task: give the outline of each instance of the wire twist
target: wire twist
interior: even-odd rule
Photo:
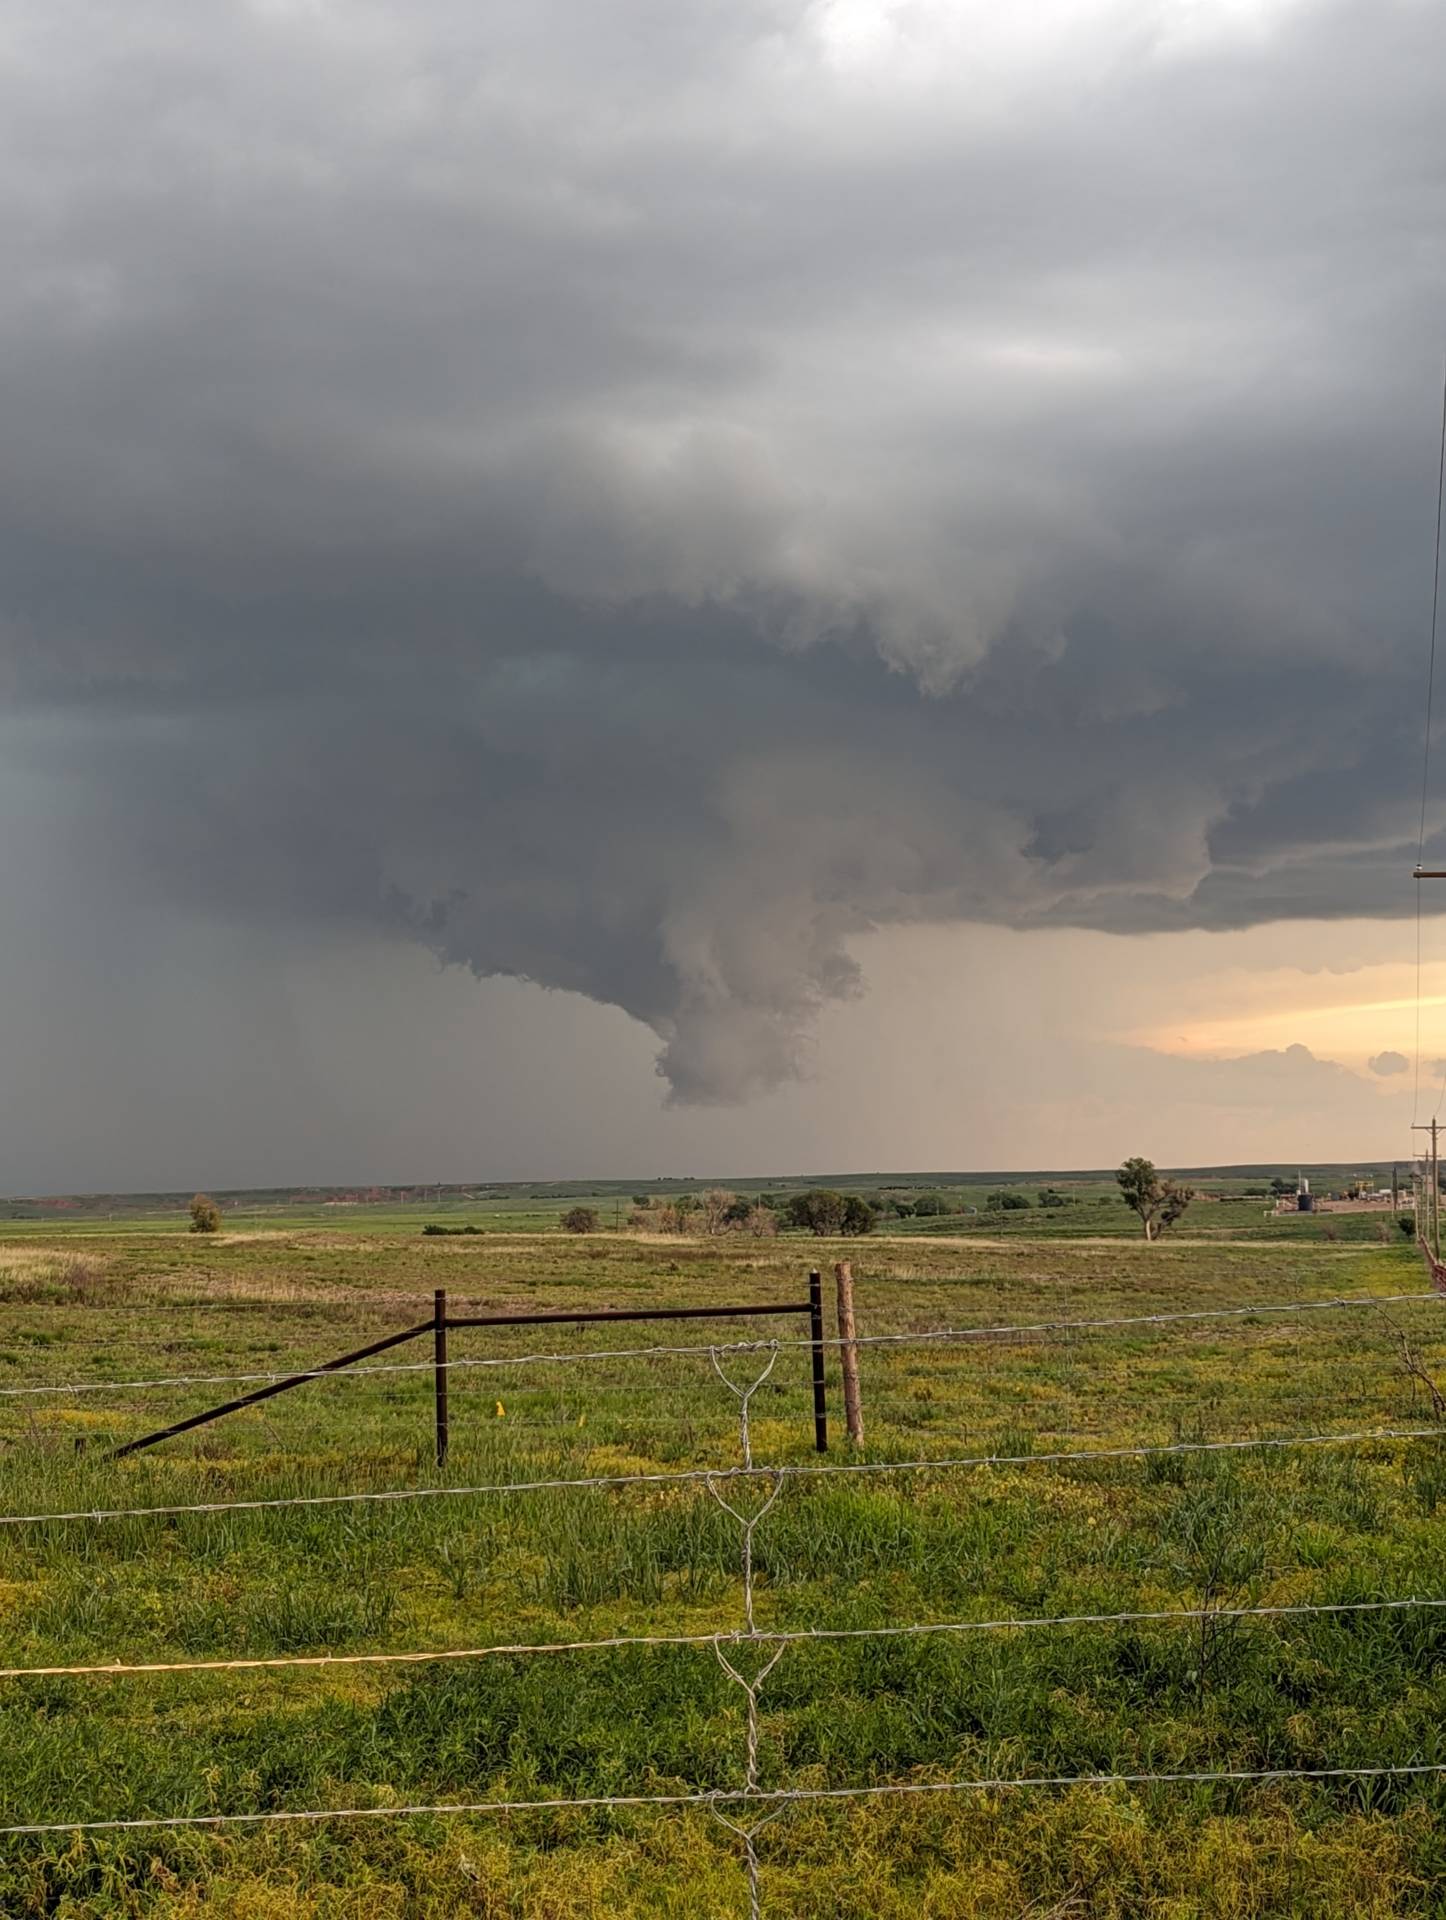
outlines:
[[[744,1797],[749,1802],[758,1794],[760,1727],[759,1692],[785,1651],[785,1642],[778,1642],[749,1681],[717,1638],[713,1639],[713,1652],[724,1674],[742,1690],[746,1703]],[[784,1484],[782,1471],[774,1471],[772,1488],[753,1514],[745,1514],[724,1497],[712,1476],[705,1483],[718,1506],[739,1524],[742,1591],[745,1630],[735,1644],[757,1640],[754,1607],[753,1539],[756,1528],[775,1505]],[[767,1342],[768,1358],[753,1380],[741,1385],[724,1369],[717,1346],[709,1350],[715,1374],[738,1402],[740,1447],[744,1473],[755,1472],[749,1414],[753,1397],[771,1374],[778,1358],[779,1342]],[[755,1837],[784,1811],[784,1803],[748,1823],[724,1815],[716,1797],[708,1802],[714,1817],[741,1841],[748,1888],[749,1920],[761,1920],[760,1869]]]

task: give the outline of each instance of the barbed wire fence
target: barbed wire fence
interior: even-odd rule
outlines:
[[[703,1356],[737,1407],[738,1464],[729,1466],[192,1502],[0,1514],[0,1527],[14,1529],[138,1519],[428,1500],[521,1496],[532,1492],[699,1485],[738,1528],[741,1625],[712,1633],[616,1635],[592,1640],[127,1663],[116,1661],[0,1668],[0,1679],[177,1674],[571,1656],[629,1648],[709,1651],[743,1703],[743,1744],[739,1785],[704,1791],[246,1811],[29,1822],[0,1827],[0,1838],[388,1818],[541,1814],[593,1810],[704,1810],[737,1840],[741,1851],[750,1920],[763,1920],[759,1837],[793,1805],[902,1797],[1091,1787],[1427,1778],[1446,1776],[1446,1762],[1029,1775],[893,1781],[841,1786],[762,1786],[763,1689],[790,1648],[803,1644],[1114,1626],[1430,1612],[1446,1609],[1446,1595],[1424,1594],[1364,1600],[1139,1610],[787,1629],[760,1626],[756,1615],[755,1536],[790,1485],[846,1476],[905,1475],[1400,1443],[1441,1439],[1441,1423],[1034,1451],[977,1453],[902,1460],[852,1458],[823,1464],[756,1460],[751,1409],[783,1352],[815,1341],[776,1339],[453,1359],[448,1369],[535,1366],[684,1354]],[[858,1337],[859,1347],[939,1346],[1063,1335],[1072,1350],[1080,1333],[1263,1320],[1335,1310],[1375,1314],[1398,1340],[1401,1332],[1385,1308],[1443,1300],[1435,1291],[1036,1322],[1010,1326],[929,1329]],[[142,1381],[73,1381],[2,1389],[4,1397],[162,1391],[173,1387],[281,1377],[265,1375],[174,1376]],[[432,1372],[428,1362],[355,1369],[359,1374]],[[752,1358],[754,1370],[740,1377],[739,1362]]]

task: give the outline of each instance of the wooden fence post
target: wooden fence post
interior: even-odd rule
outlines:
[[[853,1299],[853,1280],[849,1261],[840,1261],[834,1266],[837,1289],[837,1319],[846,1421],[849,1438],[853,1445],[863,1444],[863,1432]]]
[[[447,1331],[447,1297],[444,1289],[436,1289],[434,1295],[434,1371],[436,1463],[439,1468],[445,1465],[449,1447],[448,1366]]]

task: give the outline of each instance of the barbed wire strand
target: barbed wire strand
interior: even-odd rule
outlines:
[[[784,1629],[759,1628],[677,1635],[625,1635],[565,1642],[505,1643],[481,1647],[300,1655],[244,1656],[181,1661],[0,1667],[0,1680],[70,1677],[119,1678],[190,1673],[401,1665],[638,1649],[733,1649],[752,1644],[761,1648],[1002,1631],[1026,1631],[1093,1626],[1196,1623],[1202,1619],[1252,1619],[1396,1613],[1446,1608],[1446,1598],[1412,1596],[1371,1601],[1282,1603],[1247,1606],[1141,1610],[898,1624],[870,1627]]]
[[[877,1799],[922,1794],[1162,1785],[1200,1785],[1428,1777],[1446,1775],[1446,1763],[1414,1763],[1306,1768],[1297,1767],[971,1778],[958,1780],[893,1782],[835,1788],[723,1789],[670,1794],[581,1796],[538,1800],[510,1800],[198,1814],[24,1823],[0,1827],[0,1838],[95,1832],[197,1828],[357,1819],[542,1814],[582,1811],[704,1808],[745,1803],[761,1806]]]
[[[718,1483],[764,1477],[787,1481],[865,1474],[967,1470],[1052,1464],[1088,1464],[1119,1459],[1392,1442],[1446,1437],[1446,1428],[1381,1428],[1334,1434],[1262,1436],[1222,1441],[1194,1441],[1011,1455],[946,1456],[934,1459],[718,1468],[584,1476],[440,1487],[379,1489],[317,1495],[296,1495],[226,1501],[83,1509],[0,1516],[0,1526],[196,1515],[588,1489]]]
[[[1288,1314],[1424,1303],[1440,1306],[1443,1296],[1435,1289],[1401,1294],[1344,1296],[1327,1300],[1264,1303],[1223,1308],[967,1328],[950,1327],[856,1337],[851,1344],[862,1348],[1004,1339],[1015,1336],[1108,1330]],[[378,1376],[438,1372],[437,1362],[429,1361],[369,1364],[329,1371],[321,1367],[202,1375],[175,1375],[119,1381],[93,1380],[0,1387],[0,1399],[99,1392],[124,1393],[204,1385],[267,1384],[283,1379],[341,1381]],[[659,1345],[619,1349],[586,1349],[456,1358],[441,1364],[446,1371],[676,1356],[694,1356],[842,1346],[837,1335],[816,1342],[809,1338],[700,1344]]]

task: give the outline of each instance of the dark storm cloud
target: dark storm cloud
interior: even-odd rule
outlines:
[[[1412,827],[1443,281],[1439,92],[1446,19],[1429,5],[1077,5],[1050,11],[864,4],[333,5],[295,0],[190,10],[3,6],[0,199],[8,267],[0,304],[6,459],[0,466],[0,678],[10,762],[50,793],[69,848],[56,887],[119,871],[152,906],[423,941],[449,960],[616,1002],[659,1033],[662,1071],[685,1099],[737,1098],[801,1069],[815,1012],[860,986],[845,942],[870,925],[959,917],[1135,930],[1402,909]]]

